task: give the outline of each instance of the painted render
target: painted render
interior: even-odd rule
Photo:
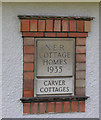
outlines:
[[[2,54],[2,61],[3,65],[2,66],[3,70],[2,71],[3,76],[2,83],[2,117],[5,118],[98,118],[99,116],[99,64],[99,3],[3,3],[3,7],[2,14],[3,14],[2,23],[3,30],[2,31],[2,49],[3,53]],[[22,96],[23,71],[23,41],[22,36],[20,30],[20,21],[17,16],[20,15],[43,15],[48,16],[46,15],[73,16],[88,16],[95,17],[95,18],[91,23],[91,31],[86,39],[86,48],[87,52],[86,59],[86,95],[91,97],[86,101],[86,109],[85,113],[69,113],[53,114],[23,115],[23,105],[20,100]]]

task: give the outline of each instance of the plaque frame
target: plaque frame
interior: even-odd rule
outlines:
[[[75,48],[76,50],[75,43],[75,38],[51,38],[50,37],[48,38],[44,37],[46,38],[42,38],[38,37],[39,38],[34,38],[34,47],[35,45],[34,54],[34,97],[50,97],[65,96],[74,96],[75,94],[75,70],[76,72],[75,68],[76,70],[75,63],[76,63],[75,60],[76,59],[75,56],[75,50],[76,52]],[[73,54],[74,54],[73,57],[73,67],[72,65],[73,74],[71,78],[73,78],[72,85],[72,93],[67,93],[69,94],[63,93],[65,94],[61,93],[63,94],[45,94],[41,95],[43,94],[38,95],[37,92],[37,78],[36,74],[37,68],[37,40],[41,40],[42,41],[46,40],[49,41],[51,39],[54,41],[56,40],[59,41],[63,41],[61,40],[67,41],[71,41],[72,39],[73,43],[73,51],[74,49]],[[65,78],[67,76],[62,76],[61,78]],[[52,78],[50,77],[46,77],[47,78]],[[60,78],[60,77],[61,76],[57,77],[58,78]],[[42,78],[46,78],[44,77],[42,77]],[[55,78],[54,76],[53,78]]]

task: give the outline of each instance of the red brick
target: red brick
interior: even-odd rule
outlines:
[[[76,46],[76,53],[86,53],[86,47],[84,46]]]
[[[53,20],[46,20],[46,31],[53,31]]]
[[[38,103],[31,103],[31,114],[37,114],[38,112]]]
[[[76,71],[81,71],[86,70],[86,64],[84,63],[76,63]]]
[[[54,31],[61,31],[61,21],[59,20],[55,20],[54,23]]]
[[[76,79],[79,80],[85,80],[85,73],[86,75],[85,71],[76,71]]]
[[[91,21],[85,21],[85,32],[91,32]]]
[[[33,71],[34,69],[34,64],[32,63],[24,63],[24,71]]]
[[[70,112],[70,102],[64,102],[64,107],[63,112]]]
[[[83,20],[77,20],[77,31],[79,32],[83,32],[83,27],[84,23],[83,25]]]
[[[48,112],[54,112],[54,102],[49,102],[48,105]]]
[[[78,63],[82,62],[85,62],[86,60],[86,55],[84,54],[77,54],[76,57],[76,62],[80,62]]]
[[[33,90],[24,90],[23,95],[23,97],[27,98],[30,97],[28,98],[33,97]]]
[[[24,62],[33,62],[34,60],[34,55],[30,55],[26,54],[24,56]]]
[[[56,37],[56,33],[45,33],[45,37]]]
[[[69,21],[67,20],[62,20],[62,31],[69,31]]]
[[[56,113],[61,113],[62,111],[62,102],[56,102]]]
[[[23,32],[22,35],[24,37],[34,37],[34,33],[32,32]]]
[[[67,37],[67,33],[57,33],[57,37]]]
[[[85,101],[79,101],[79,112],[85,112]]]
[[[30,20],[30,31],[37,31],[37,20]]]
[[[43,32],[23,32],[22,35],[24,37],[43,37]]]
[[[40,103],[40,108],[39,106],[40,110],[39,108],[39,113],[41,113],[41,114],[46,112],[46,103]]]
[[[76,38],[76,45],[86,45],[86,38]]]
[[[35,79],[34,78],[34,72],[24,72],[24,79],[31,80]]]
[[[76,31],[76,20],[70,20],[70,31]]]
[[[34,37],[43,37],[43,32],[35,32],[34,35]]]
[[[24,80],[24,84],[23,89],[26,90],[33,90],[33,80]]]
[[[80,87],[84,88],[85,86],[85,80],[81,79],[82,80],[76,80],[76,87]]]
[[[85,96],[85,88],[76,88],[76,95],[79,96]]]
[[[45,31],[45,20],[38,20],[38,31]]]
[[[30,114],[30,103],[23,103],[23,113],[28,114]]]
[[[78,112],[78,102],[76,101],[72,101],[71,106],[71,112]]]
[[[29,31],[29,20],[21,20],[21,31]]]
[[[34,38],[32,37],[33,38],[29,37],[25,37],[24,40],[24,45],[34,45]]]
[[[24,46],[24,53],[34,53],[34,46]]]
[[[88,33],[69,33],[69,37],[88,37]]]

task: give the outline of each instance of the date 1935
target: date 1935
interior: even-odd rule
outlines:
[[[62,66],[49,66],[48,68],[47,66],[47,71],[50,73],[62,73],[63,69]]]

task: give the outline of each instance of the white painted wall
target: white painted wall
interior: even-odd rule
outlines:
[[[0,120],[2,117],[2,3],[0,1]]]
[[[99,4],[97,3],[3,3],[3,42],[2,40],[3,46],[3,78],[2,82],[3,92],[3,108],[2,110],[3,114],[3,118],[55,118],[98,118],[99,116]],[[68,16],[91,16],[96,18],[92,21],[91,28],[91,32],[90,32],[86,42],[87,46],[87,53],[86,80],[86,95],[91,97],[86,101],[86,109],[85,113],[71,113],[51,114],[31,115],[23,115],[23,107],[21,101],[20,103],[20,99],[22,96],[22,91],[23,71],[23,43],[20,31],[20,22],[18,18],[17,19],[17,15],[56,15],[63,16],[61,15]]]

